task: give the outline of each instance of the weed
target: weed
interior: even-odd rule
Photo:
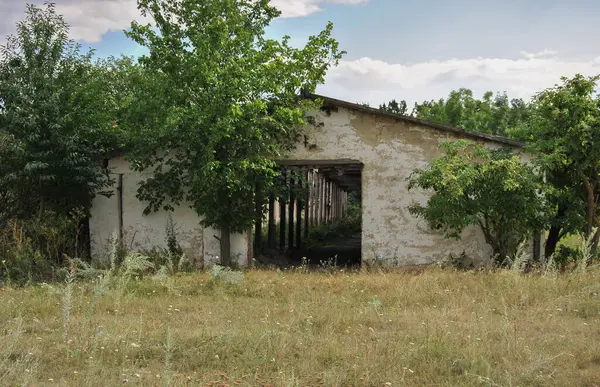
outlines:
[[[2,288],[0,295],[3,311],[0,318],[0,385],[47,385],[54,384],[100,386],[121,384],[152,385],[413,385],[595,385],[600,369],[600,345],[591,339],[600,321],[598,306],[600,271],[593,264],[575,278],[552,271],[550,260],[544,275],[507,270],[455,271],[429,267],[417,275],[398,270],[347,272],[334,271],[300,272],[293,270],[279,272],[252,270],[242,273],[214,266],[208,272],[170,276],[167,271],[143,279],[123,266],[90,279],[77,274],[82,266],[73,259],[64,284]],[[163,281],[169,281],[178,292],[166,291]],[[236,283],[235,287],[215,285]]]
[[[228,267],[224,267],[216,264],[210,267],[209,272],[212,281],[216,283],[221,282],[228,284],[240,284],[244,279],[244,273],[239,271],[235,271]]]

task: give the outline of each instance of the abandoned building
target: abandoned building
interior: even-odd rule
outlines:
[[[313,113],[314,121],[305,128],[302,140],[288,158],[279,161],[287,170],[300,172],[304,179],[297,180],[290,174],[282,177],[287,184],[304,184],[306,198],[298,201],[292,190],[290,200],[278,202],[273,196],[269,201],[268,216],[252,230],[231,236],[232,259],[245,267],[262,254],[260,240],[266,237],[268,250],[281,252],[302,251],[302,242],[312,228],[322,224],[341,221],[348,213],[349,193],[360,192],[362,222],[357,244],[358,260],[364,262],[385,261],[400,265],[426,264],[463,254],[482,261],[489,259],[491,252],[480,229],[472,227],[464,231],[461,240],[446,239],[438,232],[430,230],[425,222],[409,214],[408,207],[415,202],[426,203],[429,193],[416,189],[408,191],[407,179],[414,169],[425,167],[428,162],[441,154],[440,142],[465,138],[492,148],[508,147],[520,149],[522,144],[502,137],[466,131],[462,129],[399,115],[331,98],[312,95],[324,101],[321,110]],[[123,156],[110,158],[108,164],[116,178],[115,194],[110,198],[99,196],[94,200],[90,225],[93,256],[98,257],[106,250],[112,234],[118,231],[127,247],[138,250],[150,250],[155,247],[165,246],[167,222],[171,218],[177,230],[178,240],[188,259],[200,267],[218,261],[219,250],[218,230],[202,227],[195,211],[184,204],[170,213],[160,212],[143,216],[145,205],[136,198],[138,183],[147,176],[131,169]]]

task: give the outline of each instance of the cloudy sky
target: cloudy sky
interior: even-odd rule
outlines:
[[[336,37],[347,54],[339,67],[331,70],[325,84],[318,89],[319,93],[355,102],[366,102],[375,105],[393,98],[404,99],[410,102],[441,98],[451,90],[461,87],[472,88],[478,96],[485,90],[506,91],[510,96],[527,98],[534,92],[557,83],[562,75],[569,76],[578,73],[589,75],[600,74],[600,46],[597,41],[600,31],[600,2],[596,0],[305,0],[272,0],[272,4],[280,8],[284,14],[269,27],[269,34],[275,37],[288,34],[298,43],[321,30],[329,20],[334,22]],[[71,26],[72,37],[96,49],[99,56],[126,54],[139,55],[143,51],[124,36],[122,30],[127,28],[131,19],[141,19],[136,7],[136,0],[55,0],[59,11]],[[16,21],[23,17],[25,0],[0,0],[0,38],[12,32]],[[43,1],[29,0],[34,3]]]

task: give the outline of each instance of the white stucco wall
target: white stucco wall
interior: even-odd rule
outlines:
[[[341,107],[330,113],[320,112],[315,114],[316,124],[308,127],[305,132],[309,146],[299,146],[288,158],[298,160],[331,160],[348,159],[360,161],[364,164],[362,179],[362,262],[378,259],[402,265],[427,264],[447,258],[451,255],[458,256],[463,252],[479,260],[488,260],[492,250],[485,240],[480,228],[472,227],[464,231],[461,241],[446,239],[439,233],[430,230],[425,221],[417,219],[409,213],[408,207],[415,201],[425,204],[430,194],[417,189],[408,191],[406,180],[414,169],[426,167],[428,161],[442,154],[440,146],[441,141],[460,139],[456,134],[424,126],[419,126],[392,118],[361,111]],[[484,145],[497,149],[501,144],[490,142]]]
[[[148,251],[154,248],[166,248],[166,229],[169,213],[161,211],[147,215],[142,215],[146,204],[137,199],[136,195],[139,183],[149,175],[131,170],[127,161],[122,156],[109,160],[109,167],[115,176],[123,173],[123,238],[125,246],[132,251]],[[170,213],[177,232],[178,240],[188,259],[198,268],[218,261],[220,253],[219,241],[214,236],[220,237],[220,231],[209,228],[205,228],[200,225],[200,219],[194,210],[187,205],[183,204]],[[90,221],[90,229],[92,244],[92,255],[95,259],[102,260],[109,247],[109,242],[112,234],[118,231],[119,223],[118,194],[115,182],[114,195],[109,198],[98,196],[94,199]],[[242,265],[246,265],[251,253],[249,246],[251,239],[249,234],[232,234],[231,239],[231,246],[232,258]]]
[[[465,230],[460,240],[445,239],[440,233],[430,230],[425,222],[409,214],[408,207],[415,201],[425,204],[430,194],[417,189],[408,191],[406,179],[415,168],[424,168],[428,162],[442,153],[440,146],[441,141],[460,139],[458,135],[425,126],[412,124],[389,117],[340,107],[329,115],[323,112],[315,113],[316,125],[304,128],[308,146],[301,144],[288,158],[299,160],[334,160],[345,159],[358,160],[364,164],[362,179],[362,261],[381,260],[402,265],[427,264],[464,253],[478,260],[488,260],[492,250],[485,242],[482,232],[476,226]],[[165,247],[167,212],[160,212],[143,216],[145,205],[136,198],[138,184],[146,176],[130,169],[126,160],[122,158],[110,159],[109,166],[115,174],[123,173],[123,204],[124,242],[134,250],[150,250],[155,247]],[[171,214],[178,231],[180,243],[186,254],[199,267],[215,262],[219,255],[219,231],[202,227],[196,213],[186,205],[182,205]],[[100,258],[107,248],[107,243],[112,233],[118,231],[118,198],[116,193],[110,199],[99,196],[94,200],[90,222],[93,256]],[[243,267],[251,261],[252,233],[231,235],[232,255]],[[499,143],[485,142],[486,147],[499,148]]]

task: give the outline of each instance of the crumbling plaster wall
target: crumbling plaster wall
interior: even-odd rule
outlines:
[[[361,161],[364,165],[362,180],[362,258],[364,263],[378,260],[401,265],[425,264],[446,259],[451,255],[458,256],[463,252],[476,261],[488,261],[491,254],[491,247],[485,242],[483,234],[479,228],[473,227],[465,230],[460,241],[446,239],[439,233],[430,230],[425,221],[416,218],[409,213],[408,208],[413,202],[426,203],[429,193],[416,189],[409,191],[406,180],[415,168],[424,168],[428,162],[442,153],[440,142],[460,139],[458,135],[428,127],[412,124],[392,118],[347,108],[340,107],[330,113],[320,112],[314,114],[316,122],[305,129],[306,145],[301,145],[288,158],[300,160],[328,160],[349,159]],[[491,148],[499,148],[500,144],[486,141],[485,145]]]
[[[148,251],[154,248],[166,248],[166,232],[169,213],[164,211],[143,215],[146,204],[136,197],[137,192],[140,182],[149,176],[147,173],[138,172],[131,169],[128,162],[122,157],[117,157],[109,160],[109,167],[116,180],[118,174],[123,174],[123,240],[126,247],[133,251]],[[220,253],[219,241],[215,237],[220,237],[220,231],[210,228],[205,228],[200,225],[200,219],[196,213],[189,205],[185,203],[175,208],[170,214],[175,226],[178,241],[187,257],[195,267],[201,267],[218,261]],[[97,260],[105,259],[112,234],[118,232],[119,224],[119,210],[117,185],[112,188],[114,194],[109,198],[102,196],[98,196],[94,199],[92,207],[92,215],[90,219],[90,229],[92,244],[92,256]],[[231,234],[231,245],[232,259],[237,261],[242,266],[246,265],[250,256],[250,234]]]

